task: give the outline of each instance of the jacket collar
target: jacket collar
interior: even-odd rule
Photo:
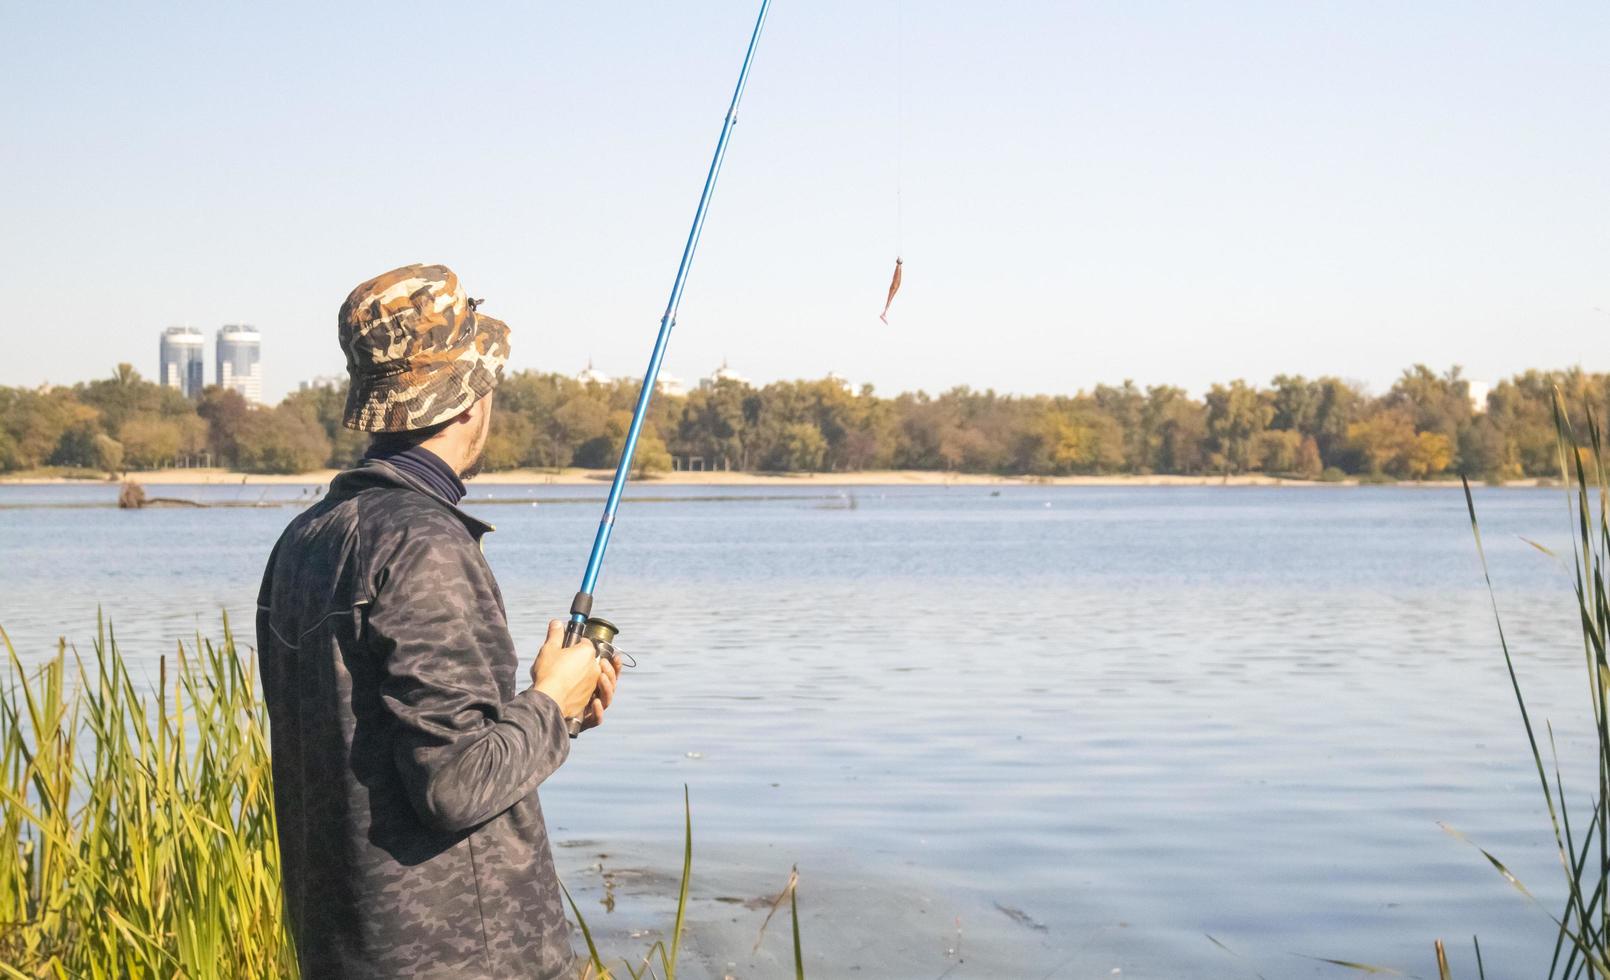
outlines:
[[[332,481],[330,487],[331,496],[353,496],[362,490],[374,487],[402,487],[422,494],[450,511],[461,521],[472,536],[478,541],[484,534],[495,530],[494,526],[469,514],[432,491],[424,484],[380,459],[363,459],[355,466],[338,474]]]

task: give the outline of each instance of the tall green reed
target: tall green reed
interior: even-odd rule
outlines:
[[[198,639],[192,653],[179,646],[171,678],[166,657],[160,663],[155,701],[131,675],[109,629],[99,627],[90,664],[61,643],[53,657],[31,673],[24,669],[8,637],[0,632],[11,668],[10,684],[0,693],[0,968],[7,977],[295,977],[294,957],[280,917],[281,897],[263,708],[251,673],[237,654],[227,623],[221,645]]]
[[[1581,435],[1558,388],[1553,400],[1559,462],[1572,525],[1571,554],[1577,617],[1582,633],[1596,752],[1596,790],[1584,812],[1569,806],[1551,723],[1544,726],[1549,750],[1547,763],[1515,669],[1481,539],[1480,528],[1468,481],[1464,488],[1471,526],[1486,582],[1502,652],[1545,804],[1567,894],[1558,915],[1545,909],[1558,929],[1548,973],[1549,978],[1591,977],[1610,980],[1610,836],[1605,832],[1610,825],[1610,659],[1606,659],[1610,630],[1610,472],[1606,469],[1602,431],[1590,405],[1586,408]],[[1481,853],[1511,886],[1537,904],[1535,895],[1494,855],[1482,848]],[[1438,944],[1440,977],[1452,976]],[[1478,945],[1477,970],[1482,972]]]
[[[296,978],[294,953],[283,920],[266,717],[253,672],[239,655],[226,619],[220,644],[201,639],[159,662],[156,690],[131,675],[111,629],[99,622],[91,659],[61,643],[49,661],[26,670],[3,629],[0,638],[11,671],[0,688],[0,978],[220,978]],[[627,975],[674,977],[686,925],[692,862],[692,815],[685,810],[683,869],[670,943],[658,942]],[[589,951],[587,967],[595,977],[611,977],[585,921],[576,911]],[[797,877],[785,889],[792,917],[796,977],[804,978],[794,889]]]

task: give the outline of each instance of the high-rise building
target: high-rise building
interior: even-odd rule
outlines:
[[[238,391],[249,404],[260,404],[262,400],[262,371],[260,361],[261,334],[254,326],[239,324],[226,324],[218,330],[216,344],[217,384],[223,388]]]
[[[158,380],[161,385],[178,389],[187,397],[194,398],[199,396],[204,385],[204,337],[200,330],[189,326],[172,326],[165,330],[160,338]]]

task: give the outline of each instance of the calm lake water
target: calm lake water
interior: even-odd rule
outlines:
[[[795,491],[641,487],[629,492],[598,593],[598,612],[615,620],[637,660],[606,726],[577,742],[569,764],[542,790],[567,883],[612,950],[636,955],[667,925],[681,858],[683,785],[691,795],[695,842],[691,951],[706,975],[777,976],[788,955],[786,910],[751,953],[766,904],[797,863],[807,968],[814,977],[1265,977],[1357,975],[1313,958],[1357,960],[1433,975],[1432,940],[1449,941],[1458,975],[1475,976],[1469,936],[1479,934],[1488,977],[1541,974],[1552,949],[1552,925],[1469,847],[1438,828],[1446,821],[1499,855],[1553,908],[1561,880],[1458,490],[1361,488],[831,488],[809,483]],[[149,510],[14,505],[105,504],[115,492],[103,487],[3,487],[0,506],[0,621],[26,660],[47,656],[61,635],[87,649],[100,603],[126,651],[148,670],[181,639],[218,633],[222,609],[249,639],[258,574],[292,508]],[[1570,779],[1590,753],[1581,648],[1567,570],[1523,541],[1570,547],[1561,490],[1481,490],[1476,497],[1507,627],[1534,713],[1554,719]],[[567,607],[596,524],[603,488],[474,486],[469,508],[499,527],[486,544],[522,648],[535,653],[546,622]],[[312,489],[148,487],[150,494],[234,502],[292,500]]]

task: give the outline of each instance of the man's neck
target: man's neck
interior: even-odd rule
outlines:
[[[446,437],[441,434],[420,444],[420,448],[427,450],[449,467],[456,476],[462,473],[467,463],[455,440]]]
[[[372,444],[365,457],[386,462],[432,494],[450,504],[457,505],[465,495],[466,491],[457,471],[431,449],[428,442],[413,446],[402,444],[389,445],[382,441]]]

